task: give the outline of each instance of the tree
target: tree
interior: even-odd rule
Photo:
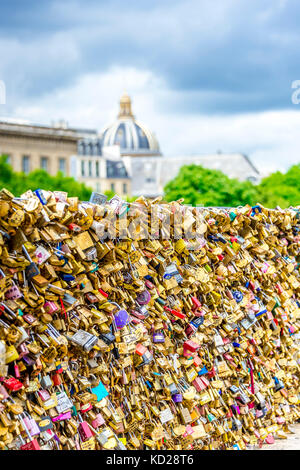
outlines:
[[[258,187],[258,196],[261,203],[268,207],[276,207],[278,204],[282,209],[290,206],[296,206],[300,204],[300,164],[291,166],[285,174],[278,171],[263,179]]]
[[[54,190],[67,192],[69,196],[77,196],[81,200],[89,200],[92,190],[91,188],[87,187],[82,183],[77,182],[73,177],[66,177],[59,171],[56,176],[49,175],[46,171],[39,169],[33,171],[28,174],[14,172],[10,165],[7,162],[7,156],[3,155],[0,158],[0,186],[6,188],[16,196],[20,195],[29,189],[34,190],[39,188],[54,191]]]
[[[257,187],[250,182],[241,182],[236,179],[231,179],[219,170],[206,169],[199,165],[191,164],[193,165],[184,165],[180,170],[178,175],[164,187],[165,199],[168,201],[184,198],[185,204],[209,206],[227,206],[231,207],[239,205],[250,204],[255,204],[257,201]]]

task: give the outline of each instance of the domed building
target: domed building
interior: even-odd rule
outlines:
[[[120,195],[141,196],[152,198],[163,195],[165,185],[177,175],[183,165],[200,165],[206,168],[220,170],[231,178],[258,182],[260,178],[259,172],[254,166],[248,156],[241,153],[218,153],[191,155],[182,154],[175,156],[162,156],[156,137],[148,128],[135,119],[132,110],[130,98],[126,92],[120,99],[120,110],[115,122],[108,126],[101,132],[85,130],[76,130],[80,136],[78,143],[78,154],[75,158],[74,168],[72,176],[90,186],[97,192],[103,192],[110,190]]]
[[[117,120],[115,122],[104,129],[101,136],[102,140],[102,147],[108,147],[118,145],[120,148],[120,152],[121,156],[130,156],[134,157],[147,156],[161,156],[158,142],[154,134],[144,125],[135,119],[131,107],[131,100],[127,93],[124,93],[120,100],[120,109]]]

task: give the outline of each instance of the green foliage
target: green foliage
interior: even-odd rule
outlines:
[[[179,199],[183,197],[186,204],[209,206],[233,206],[256,203],[257,188],[250,182],[241,182],[236,179],[231,179],[219,170],[206,169],[201,166],[193,164],[194,165],[186,165],[181,168],[177,177],[167,184],[164,189],[165,193],[165,199],[168,201]]]
[[[258,202],[267,207],[273,208],[277,206],[284,208],[291,206],[296,206],[300,204],[300,164],[292,166],[285,174],[276,172],[263,179],[260,184],[255,185],[248,181],[241,182],[235,179],[231,179],[220,171],[207,169],[195,164],[183,166],[176,177],[164,187],[166,201],[178,200],[183,197],[185,204],[209,206],[235,206],[249,204],[253,205]]]
[[[16,196],[18,196],[29,189],[34,190],[40,188],[52,191],[56,190],[59,191],[67,191],[69,196],[78,196],[80,200],[89,200],[92,190],[91,188],[87,187],[82,183],[77,182],[73,177],[66,177],[59,171],[56,176],[49,175],[46,171],[39,169],[33,171],[28,174],[20,173],[15,173],[7,162],[7,157],[3,154],[0,158],[0,187],[5,187]]]
[[[105,192],[104,190],[104,193],[107,197],[109,201],[116,193],[114,191],[110,190],[106,190]]]
[[[296,206],[300,204],[300,164],[291,166],[288,171],[284,174],[278,171],[263,179],[258,187],[258,196],[262,204],[269,207],[274,207],[278,205],[282,208],[285,208],[291,206]]]

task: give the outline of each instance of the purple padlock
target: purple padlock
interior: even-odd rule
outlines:
[[[141,292],[137,295],[136,302],[140,305],[145,305],[149,303],[151,299],[151,295],[148,290],[145,290]]]
[[[37,361],[31,358],[32,357],[25,355],[27,356],[23,356],[22,360],[23,358],[23,361],[27,364],[25,365],[32,366],[36,363],[36,362]]]
[[[124,327],[125,327],[129,320],[129,316],[126,310],[122,309],[121,308],[114,316],[115,322],[117,329],[121,329]]]
[[[161,332],[157,332],[153,334],[153,342],[156,343],[164,343],[165,341],[165,337],[163,333]]]
[[[172,399],[174,402],[175,403],[181,403],[183,401],[183,397],[181,393],[177,393],[172,395]]]
[[[238,414],[239,416],[240,412],[240,409],[238,405],[232,405],[232,409],[235,410],[236,414]]]

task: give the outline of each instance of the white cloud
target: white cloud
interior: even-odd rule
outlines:
[[[225,152],[242,152],[248,154],[256,166],[264,173],[278,169],[283,170],[288,168],[291,164],[300,162],[300,145],[299,141],[300,115],[297,105],[294,110],[267,111],[255,113],[217,116],[198,114],[184,114],[166,111],[168,103],[172,103],[172,110],[178,99],[182,100],[182,93],[168,89],[163,79],[148,71],[131,68],[112,67],[107,73],[86,74],[79,79],[75,85],[49,94],[18,106],[13,111],[13,116],[45,124],[61,118],[66,119],[70,126],[93,128],[100,130],[107,124],[115,119],[118,112],[118,101],[125,88],[133,99],[133,111],[136,117],[147,125],[156,133],[163,152],[166,156],[212,153],[218,150]]]

